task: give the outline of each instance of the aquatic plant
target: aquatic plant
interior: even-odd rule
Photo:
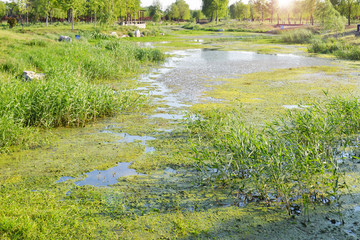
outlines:
[[[310,107],[302,110],[290,111],[280,119],[269,123],[262,127],[249,126],[241,119],[241,110],[237,109],[231,112],[217,109],[207,112],[198,113],[196,120],[190,120],[188,125],[191,135],[195,140],[193,144],[194,157],[197,161],[198,168],[202,173],[202,181],[207,182],[228,185],[233,189],[237,189],[239,196],[247,196],[243,198],[259,201],[264,201],[268,204],[279,202],[284,205],[290,215],[294,212],[295,204],[302,206],[302,211],[307,212],[311,203],[319,202],[329,202],[331,197],[339,195],[339,188],[345,185],[340,181],[342,176],[336,158],[339,153],[339,146],[346,147],[349,142],[342,140],[359,132],[360,119],[357,113],[360,109],[360,99],[356,98],[352,99],[334,98],[326,102],[317,102]]]

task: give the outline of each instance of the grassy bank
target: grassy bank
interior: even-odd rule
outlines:
[[[1,79],[0,97],[1,101],[0,108],[2,118],[0,147],[5,148],[11,145],[21,144],[29,138],[23,136],[33,127],[82,126],[88,122],[132,108],[136,108],[143,103],[144,99],[135,93],[126,90],[129,80],[146,69],[145,65],[164,60],[164,55],[158,50],[150,48],[141,48],[132,44],[107,36],[100,39],[98,32],[82,32],[80,41],[74,41],[70,43],[57,41],[57,37],[53,33],[39,34],[29,31],[25,34],[19,33],[15,31],[1,31],[0,75]],[[45,74],[45,78],[32,81],[24,81],[21,76],[24,70]]]
[[[334,34],[330,33],[323,35],[319,35],[315,29],[297,29],[295,30],[286,31],[281,34],[281,39],[284,43],[293,44],[293,43],[300,44],[308,44],[308,52],[312,53],[321,54],[327,54],[335,56],[340,59],[351,60],[360,60],[360,49],[357,41],[353,41],[353,37],[348,37],[357,33],[349,31],[348,33],[340,34],[333,37]]]

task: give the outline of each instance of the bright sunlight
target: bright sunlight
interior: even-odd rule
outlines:
[[[292,0],[278,0],[279,4],[279,8],[280,6],[281,8],[290,6],[290,4],[294,1]]]

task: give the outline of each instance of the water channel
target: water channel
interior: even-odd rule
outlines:
[[[241,75],[250,73],[270,71],[274,69],[306,67],[315,66],[330,65],[330,60],[288,54],[268,55],[260,54],[252,52],[234,51],[224,51],[209,49],[193,49],[189,50],[169,52],[172,56],[167,59],[166,62],[159,67],[154,69],[148,74],[144,75],[138,80],[147,86],[136,89],[143,94],[149,94],[153,95],[153,103],[159,106],[155,112],[147,117],[150,119],[155,118],[165,119],[177,123],[181,123],[185,116],[187,107],[200,102],[214,99],[204,99],[203,93],[210,88],[204,85],[212,85],[221,84],[217,79],[235,78]],[[101,171],[95,169],[78,178],[64,177],[58,180],[58,183],[69,180],[73,180],[76,185],[81,186],[85,185],[102,186],[109,186],[115,184],[120,177],[140,174],[128,167],[132,164],[119,162],[118,165],[107,170]],[[150,154],[157,150],[149,145],[149,141],[156,141],[156,137],[152,136],[133,136],[125,132],[119,132],[116,126],[119,123],[114,123],[114,129],[108,127],[99,132],[103,134],[110,134],[118,139],[114,144],[120,144],[137,143],[145,146],[145,150],[143,154]],[[169,130],[158,129],[159,133],[165,133]],[[297,108],[297,106],[288,105],[288,108]],[[168,169],[164,172],[177,172]]]

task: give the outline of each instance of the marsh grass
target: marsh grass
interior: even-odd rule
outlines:
[[[0,126],[2,137],[0,148],[4,148],[14,144],[21,144],[25,138],[20,137],[25,133],[27,127],[43,127],[47,128],[63,126],[84,126],[87,122],[92,121],[121,112],[139,108],[146,102],[146,98],[134,92],[126,90],[125,82],[147,69],[145,66],[164,59],[164,54],[158,50],[149,48],[143,49],[133,44],[109,37],[97,39],[95,43],[89,43],[85,37],[80,41],[71,43],[55,42],[53,40],[38,36],[29,41],[25,34],[16,39],[17,34],[9,33],[8,38],[9,44],[1,46],[4,51],[0,55],[0,70],[4,76],[9,76],[8,79],[1,79],[0,92],[0,113],[2,117]],[[22,73],[25,70],[44,73],[46,78],[27,82],[22,81]],[[10,127],[5,124],[12,124],[11,131],[5,130]],[[111,87],[104,84],[104,82],[113,83]]]
[[[297,30],[287,31],[282,33],[281,38],[283,42],[288,43],[309,43],[314,36],[313,32],[311,30],[307,29],[295,29]]]
[[[337,198],[340,193],[339,189],[345,186],[336,158],[339,153],[339,146],[345,147],[349,143],[342,140],[358,133],[360,121],[358,113],[360,109],[359,99],[334,98],[326,102],[318,102],[300,111],[289,111],[285,116],[262,127],[250,126],[243,121],[241,115],[241,110],[237,109],[231,112],[227,111],[215,110],[199,114],[197,118],[189,123],[190,134],[196,139],[193,144],[193,151],[198,164],[198,168],[202,173],[202,179],[205,183],[229,185],[233,189],[237,189],[239,196],[245,196],[247,200],[263,201],[269,204],[273,202],[279,202],[286,208],[289,214],[293,214],[293,207],[301,204],[303,213],[307,214],[311,204],[322,202],[329,202],[331,197]]]
[[[308,47],[308,51],[312,53],[331,54],[332,54],[342,59],[353,60],[359,60],[360,58],[360,48],[356,45],[350,44],[343,40],[335,39],[333,38],[325,39],[316,38],[311,41],[311,45]]]

